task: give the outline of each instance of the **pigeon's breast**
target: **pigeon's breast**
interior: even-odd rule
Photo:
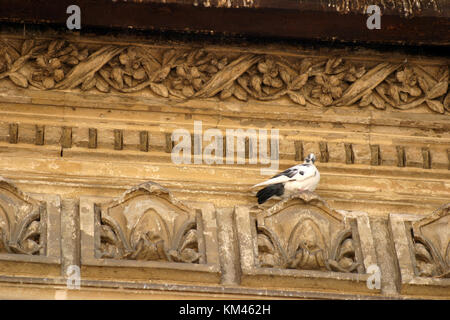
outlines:
[[[311,180],[311,184],[309,189],[308,190],[310,191],[314,191],[316,188],[320,180],[320,174],[318,170],[316,170],[316,173]]]
[[[285,184],[285,189],[289,194],[304,191],[311,191],[311,192],[315,190],[320,180],[320,174],[317,169],[316,171],[315,169],[315,174],[305,179],[300,181],[296,180],[294,181],[290,181]]]

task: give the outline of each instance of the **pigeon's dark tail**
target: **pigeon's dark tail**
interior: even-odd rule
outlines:
[[[258,203],[261,204],[268,200],[271,197],[275,195],[279,196],[283,195],[284,191],[284,186],[281,182],[276,184],[270,185],[258,191],[256,196],[258,197]]]

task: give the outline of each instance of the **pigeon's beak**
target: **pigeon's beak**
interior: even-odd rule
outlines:
[[[306,163],[313,163],[313,165],[315,161],[315,157],[314,154],[309,154],[305,160]]]

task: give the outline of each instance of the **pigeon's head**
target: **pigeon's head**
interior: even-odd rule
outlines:
[[[314,163],[316,160],[316,158],[314,154],[312,153],[310,153],[305,159],[305,163],[310,163],[314,164]]]

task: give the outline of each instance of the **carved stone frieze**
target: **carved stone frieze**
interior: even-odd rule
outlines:
[[[81,43],[63,40],[0,39],[0,79],[7,78],[17,86],[25,88],[31,87],[42,90],[68,90],[79,89],[83,91],[95,90],[106,93],[112,90],[124,93],[143,91],[150,92],[160,97],[185,100],[192,99],[218,98],[224,100],[232,97],[243,102],[252,99],[261,101],[276,100],[287,96],[294,104],[324,107],[354,106],[384,109],[388,106],[405,111],[425,104],[431,112],[442,113],[450,110],[450,97],[448,93],[448,65],[431,65],[412,63],[380,62],[330,56],[326,57],[303,56],[299,57],[254,53],[225,52],[216,50],[199,48],[158,48],[149,46]]]
[[[319,210],[300,209],[294,205],[290,210],[286,200],[271,208],[266,215],[266,219],[257,219],[258,264],[262,267],[270,267],[309,270],[335,271],[342,272],[357,272],[360,265],[359,271],[363,271],[362,262],[358,260],[356,244],[353,238],[351,225],[346,226],[342,224],[340,215],[332,210],[315,195],[304,196],[300,197],[307,203],[313,201],[317,202]],[[323,216],[319,213],[328,213]]]
[[[224,283],[224,273],[234,272],[232,284],[249,289],[260,288],[261,283],[276,290],[332,290],[336,288],[350,294],[378,295],[381,288],[367,285],[378,266],[379,252],[375,251],[376,238],[372,234],[372,226],[366,213],[333,209],[315,193],[305,192],[280,201],[271,206],[241,206],[217,209],[211,204],[179,201],[165,188],[152,181],[131,188],[118,198],[80,197],[81,267],[82,282],[88,283],[92,280],[122,281],[127,283],[154,284],[175,282],[213,284]],[[5,179],[0,179],[0,227],[1,233],[0,276],[42,276],[61,277],[61,243],[67,244],[67,234],[61,239],[61,218],[59,197],[37,194],[27,195]],[[397,261],[391,261],[400,274],[400,293],[408,296],[421,294],[448,296],[450,255],[450,204],[445,204],[427,217],[402,214],[390,214],[389,223]],[[64,210],[78,210],[78,206],[70,207],[63,209],[64,223],[78,223]],[[79,238],[75,237],[70,250],[66,246],[63,251],[77,251]],[[232,252],[223,258],[219,245]],[[219,217],[216,223],[216,211]]]
[[[153,182],[148,182],[132,188],[125,192],[120,198],[107,201],[101,198],[84,197],[80,200],[82,240],[82,266],[88,269],[85,273],[89,277],[97,277],[95,266],[105,266],[103,274],[109,271],[116,272],[116,266],[121,270],[141,268],[144,272],[142,276],[146,278],[145,273],[151,274],[157,279],[177,279],[186,280],[185,276],[180,276],[180,270],[187,272],[194,270],[203,275],[202,281],[218,281],[217,250],[217,242],[214,236],[216,228],[215,224],[214,211],[211,205],[204,205],[198,204],[191,206],[178,201],[168,190]],[[205,216],[208,220],[205,225]]]
[[[191,210],[172,198],[168,190],[154,183],[150,182],[128,191],[121,199],[96,207],[96,213],[100,226],[100,258],[125,259],[151,261],[164,261],[194,263],[205,263],[205,247],[203,241],[201,223],[201,214],[195,215],[190,212]]]
[[[450,241],[450,204],[446,204],[428,216],[424,217],[411,215],[390,214],[390,223],[402,280],[402,292],[409,293],[420,293],[430,287],[434,288],[436,293],[448,294],[450,286]]]
[[[281,201],[268,209],[258,208],[249,209],[241,208],[236,209],[237,221],[239,232],[243,271],[247,276],[249,283],[257,275],[276,275],[282,278],[292,278],[292,286],[296,282],[304,282],[314,287],[319,284],[322,277],[339,279],[343,281],[357,281],[365,278],[366,269],[376,261],[367,214],[359,213],[339,212],[332,209],[316,194],[306,192]],[[316,279],[317,283],[313,283],[312,279]],[[252,236],[248,238],[246,232]]]

